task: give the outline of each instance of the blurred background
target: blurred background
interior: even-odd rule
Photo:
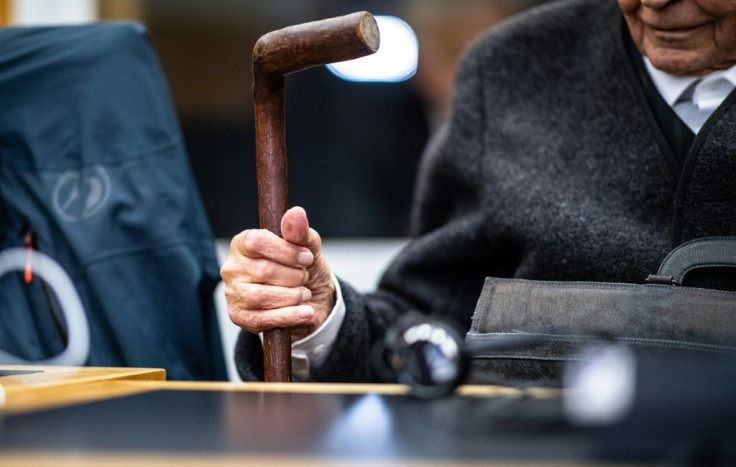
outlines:
[[[313,225],[326,237],[404,237],[407,233],[407,222],[417,164],[432,128],[446,115],[456,61],[463,48],[484,29],[515,12],[542,2],[536,0],[97,0],[0,0],[5,24],[36,24],[118,19],[140,20],[148,29],[164,69],[188,147],[191,163],[216,238],[227,238],[246,228],[257,226],[251,60],[252,46],[261,35],[284,26],[362,10],[400,18],[412,28],[418,41],[418,68],[407,80],[395,82],[348,82],[320,67],[297,73],[287,79],[287,153],[289,157],[289,204],[307,207]]]
[[[103,20],[137,20],[146,26],[163,68],[184,135],[191,164],[217,244],[220,261],[226,257],[230,238],[242,229],[258,227],[251,58],[252,47],[261,35],[282,27],[363,10],[400,19],[411,33],[403,42],[389,42],[381,25],[383,51],[403,51],[410,71],[382,81],[347,81],[322,66],[292,74],[286,81],[287,148],[289,172],[289,204],[306,207],[311,223],[323,236],[324,252],[336,273],[362,291],[372,290],[388,260],[407,242],[409,214],[417,166],[431,131],[447,116],[456,64],[465,47],[484,30],[513,14],[544,2],[535,0],[0,0],[0,25],[32,25],[74,23]],[[238,329],[228,321],[222,285],[216,292],[226,355],[231,354]],[[238,380],[230,358],[230,379]]]

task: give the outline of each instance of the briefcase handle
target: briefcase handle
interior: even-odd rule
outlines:
[[[720,268],[725,267],[736,268],[736,237],[704,237],[685,242],[671,251],[663,261],[656,275],[651,275],[646,279],[647,283],[680,285],[684,283],[685,276],[694,270],[706,268]]]

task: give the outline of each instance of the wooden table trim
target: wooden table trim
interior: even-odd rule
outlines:
[[[38,372],[0,377],[0,413],[20,413],[157,390],[278,392],[293,393],[321,393],[403,395],[409,394],[409,387],[402,385],[388,384],[334,383],[279,383],[247,382],[243,383],[217,382],[167,381],[163,369],[91,367],[82,367],[0,366],[0,370],[24,370]],[[551,398],[560,397],[560,390],[541,388],[516,388],[500,386],[464,385],[457,389],[456,394],[469,397],[518,397]]]
[[[123,389],[114,387],[107,388],[100,383],[116,381],[164,381],[166,376],[164,369],[135,368],[89,367],[29,366],[0,365],[0,371],[34,371],[29,373],[0,376],[0,413],[13,413],[37,410],[64,405],[148,390],[144,388],[127,388]]]

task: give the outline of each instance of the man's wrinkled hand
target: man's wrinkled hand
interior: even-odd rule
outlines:
[[[255,229],[243,231],[232,239],[229,256],[221,269],[221,275],[226,285],[225,291],[230,319],[237,325],[250,332],[257,333],[280,327],[291,328],[294,342],[317,330],[327,318],[335,303],[334,288],[329,267],[321,251],[321,238],[315,230],[310,228],[306,213],[301,207],[293,207],[285,213],[281,222],[282,239],[265,229]]]

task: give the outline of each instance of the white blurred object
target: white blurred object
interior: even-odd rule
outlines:
[[[98,0],[11,0],[10,9],[11,14],[10,23],[14,25],[42,25],[65,24],[75,24],[96,21],[98,17]]]
[[[633,405],[635,397],[636,370],[634,357],[630,350],[624,346],[611,344],[612,345],[590,347],[585,349],[567,366],[564,381],[565,392],[563,400],[564,408],[569,420],[576,424],[588,426],[595,425],[607,425],[617,422],[626,416]]]
[[[327,259],[334,274],[347,282],[358,291],[362,293],[375,291],[382,273],[396,254],[408,243],[408,239],[400,238],[368,238],[362,239],[335,238],[323,240],[323,254]]]
[[[328,69],[337,76],[348,81],[367,82],[398,82],[406,80],[415,74],[418,61],[418,43],[416,35],[410,26],[401,19],[391,16],[375,16],[380,34],[380,48],[375,54],[352,60],[327,65]]]
[[[0,364],[17,365],[49,365],[82,366],[86,363],[89,354],[90,340],[90,334],[87,320],[82,303],[70,278],[58,263],[48,256],[34,249],[30,255],[32,271],[36,280],[40,279],[44,280],[55,294],[66,320],[68,332],[68,343],[64,351],[49,359],[37,361],[29,361],[0,350]],[[29,257],[28,251],[24,248],[11,248],[0,252],[0,276],[13,271],[24,271]]]

